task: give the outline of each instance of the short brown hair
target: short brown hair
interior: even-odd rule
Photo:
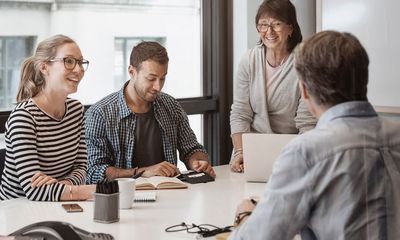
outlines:
[[[157,62],[158,63],[163,65],[168,63],[169,60],[168,55],[166,50],[161,44],[157,42],[147,41],[143,41],[135,46],[132,50],[130,57],[130,64],[138,70],[140,69],[141,65],[141,63],[147,60],[152,60]]]
[[[290,54],[293,50],[302,40],[302,36],[301,32],[296,16],[296,11],[294,5],[288,0],[265,0],[259,7],[255,19],[255,24],[257,25],[260,18],[266,16],[274,18],[287,24],[292,26],[293,30],[292,34],[289,37],[287,41],[287,49]],[[261,44],[262,42],[260,39],[259,43]]]
[[[306,88],[318,105],[331,106],[344,102],[351,101],[367,101],[368,71],[369,59],[366,51],[356,37],[349,33],[342,33],[334,31],[325,31],[316,34],[309,39],[300,44],[295,51],[295,67],[298,73],[300,79],[304,84]]]

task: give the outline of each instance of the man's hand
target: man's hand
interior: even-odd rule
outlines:
[[[246,199],[244,200],[239,204],[237,208],[236,215],[242,212],[251,211],[255,208],[256,204],[254,203],[249,199]]]
[[[245,199],[238,205],[235,216],[235,225],[236,224],[240,225],[244,223],[250,215],[252,211],[253,211],[255,207],[257,202],[252,199]],[[238,219],[239,221],[240,222],[236,222]],[[238,218],[239,215],[239,219]]]
[[[44,185],[48,185],[53,184],[58,182],[56,179],[50,176],[48,176],[41,172],[38,172],[34,174],[31,180],[31,186],[34,187],[40,187]]]
[[[189,168],[197,172],[204,172],[211,176],[215,178],[217,176],[216,175],[213,169],[208,160],[208,158],[206,154],[201,152],[196,152],[190,157],[189,162]]]
[[[243,158],[243,154],[241,153],[237,155],[236,155],[232,161],[231,160],[230,166],[231,170],[235,172],[242,172],[244,171],[243,160],[244,162]]]
[[[138,171],[146,170],[145,171],[142,176],[145,177],[158,176],[162,176],[171,177],[175,176],[180,173],[178,168],[174,165],[166,161],[164,161],[162,162],[148,167],[142,168]]]

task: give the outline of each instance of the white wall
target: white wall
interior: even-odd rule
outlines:
[[[258,34],[255,27],[255,15],[261,0],[234,0],[233,3],[233,55],[234,58],[233,61],[234,76],[237,71],[237,67],[242,56],[245,54],[246,50],[252,47],[257,43],[258,39]]]
[[[316,32],[316,0],[291,0],[294,5],[296,9],[297,19],[300,26],[302,32],[303,38],[304,39],[308,38]]]
[[[48,34],[50,28],[49,21],[50,14],[47,10],[43,9],[24,9],[16,11],[12,9],[2,10],[1,9],[0,20],[0,34],[3,36],[38,36],[38,38],[42,38]]]
[[[382,106],[395,107],[400,110],[400,98],[398,93],[400,89],[400,66],[399,61],[400,49],[399,45],[400,41],[400,36],[398,24],[400,20],[399,12],[400,6],[400,1],[396,0],[319,0],[319,29],[324,30],[334,30],[350,32],[358,38],[367,51],[370,60],[369,71],[368,98],[371,103],[376,106]]]

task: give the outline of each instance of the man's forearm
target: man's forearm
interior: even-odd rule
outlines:
[[[207,154],[203,152],[199,151],[194,153],[189,157],[188,161],[187,161],[189,166],[191,167],[192,161],[197,160],[203,161],[207,161],[209,162],[208,154]]]
[[[113,180],[117,178],[130,177],[131,177],[134,175],[135,169],[133,168],[125,169],[113,167],[108,167],[106,170],[106,176],[107,180]]]

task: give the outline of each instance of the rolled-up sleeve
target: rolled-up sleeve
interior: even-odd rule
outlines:
[[[90,107],[86,113],[86,140],[88,151],[88,166],[87,183],[92,184],[101,181],[105,178],[106,169],[111,165],[112,154],[110,152],[108,144],[105,119],[102,116],[99,109]]]

